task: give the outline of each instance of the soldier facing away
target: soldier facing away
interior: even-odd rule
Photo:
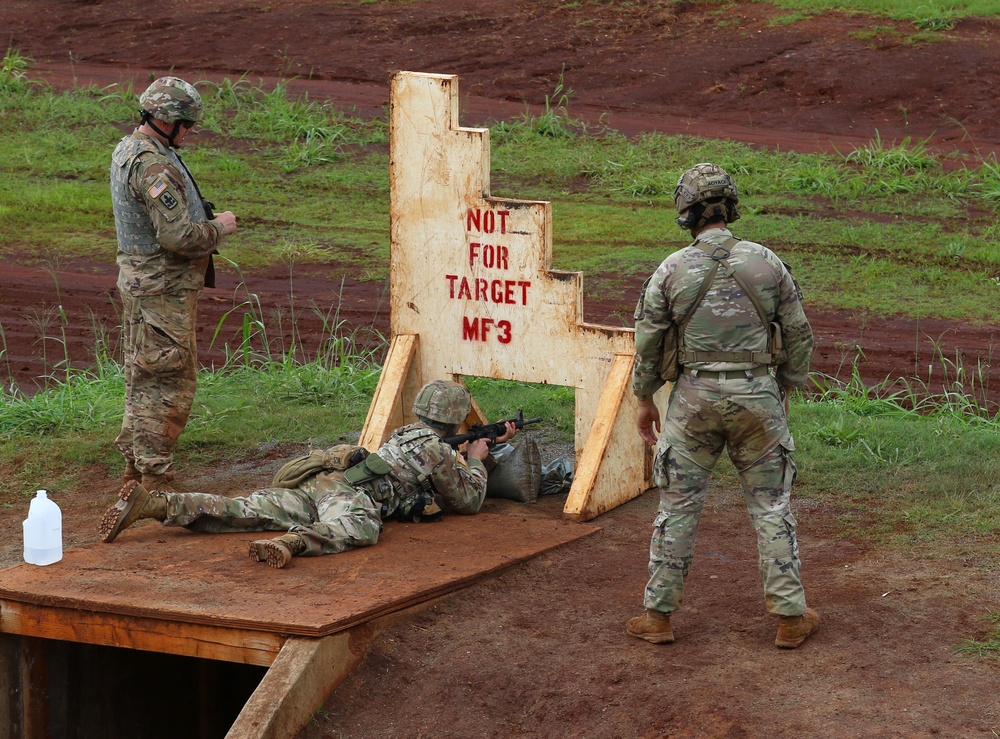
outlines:
[[[652,472],[661,497],[650,547],[649,578],[644,597],[645,613],[627,621],[627,634],[657,644],[674,642],[669,615],[681,606],[709,477],[724,447],[737,470],[758,541],[759,563],[767,610],[780,618],[775,645],[795,649],[819,628],[820,614],[807,606],[800,575],[800,561],[790,497],[796,470],[791,454],[795,446],[787,426],[788,392],[806,382],[813,350],[813,335],[801,305],[799,288],[777,255],[759,244],[735,238],[726,226],[739,218],[737,186],[727,172],[715,164],[702,163],[682,174],[674,193],[679,225],[693,235],[694,243],[668,256],[645,284],[635,314],[636,355],[631,386],[639,404],[637,426],[642,439],[657,448]],[[652,395],[667,381],[674,381],[663,426]]]
[[[176,151],[202,115],[203,101],[193,86],[177,77],[163,77],[153,82],[140,97],[141,119],[139,127],[122,139],[113,152],[110,171],[111,193],[118,242],[119,290],[123,301],[126,397],[122,426],[115,443],[126,461],[123,482],[140,481],[148,489],[170,488],[174,446],[188,419],[195,394],[197,365],[196,330],[197,299],[204,285],[214,286],[212,258],[223,238],[236,232],[236,217],[228,211],[211,216],[211,204],[203,200],[194,180]]]
[[[489,455],[489,444],[484,438],[469,443],[465,457],[444,442],[470,414],[472,398],[466,386],[450,381],[433,381],[420,388],[412,408],[419,421],[397,429],[375,453],[369,454],[359,447],[344,445],[294,460],[278,471],[272,486],[238,498],[202,493],[151,492],[135,480],[124,483],[117,503],[106,511],[99,527],[103,541],[112,542],[120,532],[139,520],[148,518],[202,532],[262,531],[287,531],[280,537],[250,542],[249,558],[279,568],[289,564],[293,556],[316,556],[376,544],[385,520],[391,517],[415,522],[436,520],[447,510],[462,514],[477,514],[486,495],[487,471],[482,461]],[[506,423],[506,432],[495,441],[506,442],[518,432],[513,423]]]

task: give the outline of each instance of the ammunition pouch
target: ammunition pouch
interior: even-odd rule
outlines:
[[[369,454],[362,460],[345,470],[344,474],[346,481],[353,485],[356,485],[365,483],[390,473],[393,469],[377,454]]]

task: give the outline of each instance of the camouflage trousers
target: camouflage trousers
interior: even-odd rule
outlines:
[[[197,366],[196,323],[198,290],[183,290],[173,294],[137,297],[122,293],[124,312],[125,372],[126,396],[122,427],[115,443],[122,455],[142,473],[161,475],[169,471],[173,462],[173,449],[188,420],[195,395]]]
[[[306,543],[305,555],[312,556],[337,553],[350,548],[376,544],[382,528],[381,506],[364,493],[345,482],[317,497],[299,489],[269,488],[256,491],[247,496],[234,498],[204,493],[166,493],[166,518],[163,525],[181,526],[194,531],[215,533],[241,531],[284,531],[300,535]]]
[[[757,538],[760,572],[764,586],[766,610],[777,615],[801,615],[806,609],[796,534],[796,523],[790,508],[790,496],[796,470],[790,454],[795,447],[786,422],[782,390],[773,376],[718,380],[701,379],[682,374],[673,388],[654,463],[654,482],[660,491],[660,503],[650,547],[649,580],[645,590],[644,607],[668,613],[680,608],[683,600],[684,585],[693,557],[698,526],[706,499],[709,477],[723,449],[728,447],[729,456],[738,471],[745,500]]]

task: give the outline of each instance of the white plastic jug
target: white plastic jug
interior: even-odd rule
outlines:
[[[24,545],[24,560],[28,563],[38,565],[48,565],[62,560],[62,519],[61,512],[57,504],[48,498],[46,490],[37,490],[36,497],[31,500],[28,516],[23,523]]]

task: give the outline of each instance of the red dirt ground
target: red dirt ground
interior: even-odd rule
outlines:
[[[836,506],[803,499],[797,506],[806,585],[826,620],[818,636],[794,653],[770,647],[774,625],[762,610],[751,532],[737,492],[719,488],[705,517],[687,603],[676,619],[677,644],[657,648],[624,636],[623,621],[640,610],[649,528],[656,502],[651,494],[599,518],[605,530],[469,588],[425,615],[393,628],[301,736],[305,737],[472,736],[765,737],[994,737],[1000,732],[996,665],[954,654],[949,647],[990,631],[979,616],[1000,609],[995,562],[981,561],[974,542],[961,542],[935,557],[906,558],[870,548],[839,533]],[[987,84],[1000,77],[1000,23],[964,20],[940,42],[907,46],[908,26],[833,13],[786,25],[768,22],[782,12],[764,4],[685,2],[581,3],[432,0],[369,3],[308,0],[180,0],[163,6],[114,0],[8,0],[0,8],[3,35],[56,83],[143,81],[171,70],[194,78],[301,76],[291,87],[367,114],[381,114],[388,100],[388,76],[399,69],[460,74],[464,125],[481,124],[543,104],[563,74],[576,117],[631,133],[654,130],[732,139],[797,151],[846,150],[873,139],[929,138],[931,146],[961,156],[985,156],[1000,149],[1000,103]],[[39,265],[17,258],[17,242],[5,234],[0,310],[12,380],[26,388],[64,355],[41,322],[61,302],[72,325],[88,327],[67,338],[72,361],[91,358],[92,323],[113,327],[114,261]],[[870,382],[912,374],[937,341],[948,357],[989,357],[997,327],[819,312],[806,306],[820,342],[815,368],[836,375],[859,342],[865,349],[864,377]],[[341,318],[386,332],[388,316],[383,290],[335,264],[295,272],[296,305],[341,305]],[[628,320],[639,285],[588,274],[584,305],[587,320],[620,324]],[[108,495],[90,495],[64,505],[68,544],[87,542]],[[223,274],[221,288],[203,297],[203,360],[221,359],[206,346],[217,320],[231,304],[235,280]],[[247,277],[264,306],[288,306],[288,275],[277,269]],[[262,482],[250,461],[217,481],[227,491]],[[106,471],[91,470],[86,489],[107,490]],[[4,512],[3,529],[15,533],[22,512]],[[7,544],[2,561],[17,559],[16,544]],[[557,515],[561,501],[542,501]],[[39,335],[48,335],[44,363]]]

